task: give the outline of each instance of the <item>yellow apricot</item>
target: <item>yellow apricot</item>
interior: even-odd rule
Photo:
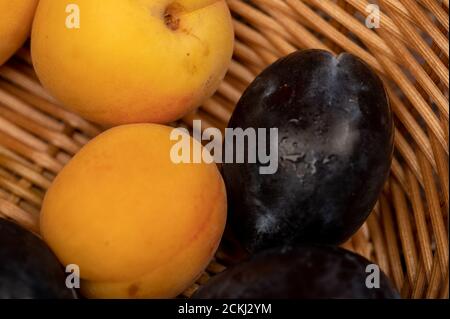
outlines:
[[[27,38],[30,32],[33,19],[38,0],[0,0],[0,65],[6,62],[23,44]]]
[[[136,124],[116,127],[100,135],[87,144],[64,168],[58,175],[45,197],[41,213],[40,223],[42,236],[64,265],[75,264],[79,266],[82,283],[81,291],[88,297],[97,298],[162,298],[175,297],[195,281],[213,257],[222,236],[226,219],[226,193],[222,178],[215,164],[173,163],[170,156],[171,148],[178,142],[169,140],[172,128],[155,124]],[[191,143],[200,143],[190,138]]]
[[[131,1],[117,0],[40,0],[32,30],[32,58],[38,76],[43,84],[64,106],[88,119],[101,124],[112,125],[149,122],[154,123],[168,123],[178,119],[199,105],[216,91],[228,68],[233,53],[234,35],[231,16],[225,0],[135,0]]]

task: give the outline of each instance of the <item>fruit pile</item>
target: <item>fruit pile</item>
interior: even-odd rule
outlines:
[[[388,99],[382,81],[365,63],[350,54],[333,55],[320,49],[296,52],[272,64],[251,83],[237,105],[228,129],[254,129],[259,142],[264,129],[277,129],[278,138],[275,142],[277,169],[273,174],[261,174],[262,162],[249,160],[250,150],[263,154],[263,145],[248,145],[243,155],[236,145],[230,145],[235,155],[245,161],[226,161],[220,170],[214,162],[173,162],[174,133],[184,136],[191,156],[197,150],[210,156],[209,149],[183,131],[169,125],[200,105],[216,91],[228,68],[232,57],[234,40],[231,16],[224,0],[171,1],[65,0],[0,0],[0,66],[23,44],[31,29],[31,51],[34,68],[44,87],[69,110],[108,128],[79,151],[57,176],[45,197],[40,216],[41,239],[6,220],[0,221],[0,297],[25,298],[73,298],[76,294],[69,288],[63,266],[76,266],[79,270],[81,295],[88,298],[173,298],[183,292],[201,275],[216,253],[225,230],[238,245],[237,263],[196,292],[196,298],[395,298],[399,295],[381,271],[372,285],[368,284],[368,270],[375,266],[362,257],[336,247],[353,235],[365,221],[372,210],[389,173],[393,150],[393,121]]]

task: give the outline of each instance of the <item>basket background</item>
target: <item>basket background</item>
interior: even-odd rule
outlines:
[[[212,127],[225,128],[234,107],[247,85],[269,64],[277,59],[298,49],[315,48],[325,49],[337,53],[347,51],[365,60],[383,79],[388,89],[396,124],[395,153],[390,177],[370,218],[357,234],[343,246],[379,264],[392,280],[404,298],[448,298],[449,285],[448,272],[448,231],[449,187],[448,156],[449,110],[448,98],[449,88],[449,18],[448,14],[449,0],[387,0],[369,1],[379,5],[381,12],[380,28],[370,29],[365,26],[368,0],[227,0],[233,15],[236,38],[234,58],[227,76],[216,94],[196,111],[184,117],[181,122],[188,127],[194,119],[202,119],[203,128]],[[24,46],[6,65],[0,67],[0,217],[12,219],[39,234],[38,223],[40,206],[44,195],[54,177],[78,150],[103,129],[65,110],[41,87],[33,70],[28,46]],[[188,297],[212,276],[224,270],[227,263],[227,253],[220,249],[215,259],[195,284],[182,295]]]

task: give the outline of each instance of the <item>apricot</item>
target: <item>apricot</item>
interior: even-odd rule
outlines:
[[[223,180],[215,164],[191,163],[174,164],[170,155],[171,149],[177,142],[170,139],[172,128],[156,124],[135,124],[116,127],[107,131],[91,141],[63,168],[46,194],[42,209],[40,223],[42,236],[64,265],[72,264],[79,265],[82,294],[90,298],[174,298],[195,281],[211,260],[219,244],[226,221],[226,194]],[[191,147],[202,147],[198,142],[191,138]]]
[[[136,0],[132,1],[114,0],[40,0],[32,32],[32,58],[38,77],[46,88],[69,109],[97,123],[109,125],[150,122],[155,123],[168,123],[178,119],[199,105],[216,91],[230,64],[233,51],[234,37],[231,16],[225,0]]]
[[[4,64],[23,44],[29,35],[36,7],[38,3],[38,0],[0,0],[0,65]]]

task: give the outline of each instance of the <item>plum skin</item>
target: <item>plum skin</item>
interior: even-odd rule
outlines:
[[[372,263],[363,257],[340,248],[321,246],[298,246],[279,249],[271,249],[255,255],[249,260],[230,269],[212,279],[198,290],[194,296],[195,299],[399,299],[400,297],[398,293],[384,273],[380,271],[380,284],[379,288],[368,289],[366,285],[366,279],[369,274],[365,268]]]
[[[41,239],[14,223],[1,218],[0,220],[0,299],[71,299],[76,298],[76,294],[74,290],[67,288],[65,283],[66,277],[62,267],[55,256]]]
[[[279,128],[279,169],[274,175],[259,175],[259,164],[224,163],[223,170],[229,201],[229,227],[247,251],[253,252],[284,244],[304,243],[337,244],[343,243],[360,228],[372,210],[388,176],[392,159],[394,131],[392,114],[385,88],[379,77],[360,59],[344,52],[337,57],[324,50],[308,50],[293,53],[279,60],[263,71],[247,89],[238,103],[229,123],[228,128]]]

